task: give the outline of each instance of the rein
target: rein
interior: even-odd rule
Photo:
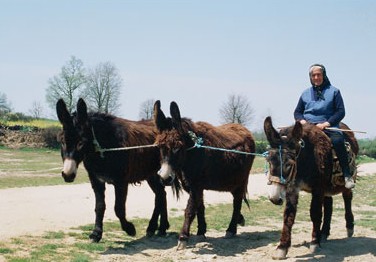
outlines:
[[[147,145],[133,146],[128,147],[110,148],[102,148],[96,138],[95,133],[93,128],[92,126],[93,141],[95,152],[99,152],[102,159],[103,157],[104,159],[104,152],[117,151],[129,150],[136,149],[146,148],[155,147],[158,145],[154,144]]]

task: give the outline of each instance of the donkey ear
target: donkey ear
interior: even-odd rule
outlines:
[[[180,111],[178,106],[176,102],[172,101],[170,105],[170,112],[172,119],[172,123],[175,128],[179,130],[183,129],[182,128],[181,121]]]
[[[88,117],[87,110],[87,106],[85,102],[82,98],[79,98],[78,102],[77,103],[77,116],[78,122],[82,124],[86,122]]]
[[[160,100],[157,100],[154,104],[153,113],[154,123],[157,128],[159,131],[163,131],[163,130],[167,129],[166,120],[166,118],[162,110],[161,109],[161,105]]]
[[[56,110],[58,118],[61,124],[67,124],[72,123],[72,118],[70,114],[67,109],[66,105],[63,99],[59,99],[57,102],[56,106]]]
[[[297,142],[299,140],[303,137],[303,129],[302,125],[298,120],[297,122],[296,120],[295,125],[293,129],[292,134],[295,140],[296,138]]]
[[[266,135],[268,141],[271,147],[276,147],[281,144],[281,139],[279,134],[275,128],[273,127],[272,120],[270,116],[268,116],[264,121],[264,131]]]

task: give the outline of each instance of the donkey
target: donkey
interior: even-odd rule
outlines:
[[[352,237],[354,230],[354,218],[351,207],[353,195],[352,190],[345,187],[343,177],[341,183],[334,183],[332,146],[329,137],[322,131],[314,125],[309,124],[303,125],[297,121],[293,126],[281,129],[279,132],[273,127],[271,117],[267,117],[264,122],[264,130],[271,147],[268,151],[268,155],[267,159],[270,165],[269,182],[272,186],[269,196],[270,201],[275,204],[282,205],[285,197],[286,203],[284,214],[283,227],[279,244],[277,248],[277,252],[273,258],[278,259],[285,259],[288,251],[291,245],[291,231],[294,223],[297,210],[299,191],[302,190],[312,194],[310,213],[311,220],[313,224],[312,237],[310,248],[313,253],[320,245],[320,240],[325,241],[330,233],[330,227],[333,201],[332,196],[336,194],[342,193],[345,205],[345,213],[346,225],[348,237]],[[346,139],[349,143],[355,159],[359,149],[357,142],[352,132],[346,132]],[[350,168],[352,169],[352,173],[356,174],[355,160]],[[349,129],[346,125],[342,123],[340,128]],[[324,208],[324,221],[321,229],[321,223],[323,215]]]
[[[210,190],[231,192],[233,196],[233,211],[231,221],[226,232],[226,237],[234,236],[237,232],[237,224],[244,225],[244,218],[241,213],[242,199],[250,207],[246,198],[249,173],[254,160],[255,142],[252,135],[246,128],[239,124],[227,124],[215,127],[205,122],[194,122],[186,118],[181,118],[178,106],[175,102],[171,102],[170,107],[171,118],[166,118],[161,108],[160,100],[154,103],[154,120],[158,130],[156,141],[160,149],[161,161],[161,167],[159,174],[163,181],[171,182],[176,178],[181,182],[184,189],[189,193],[189,197],[185,212],[184,224],[179,235],[178,249],[186,248],[190,232],[190,226],[196,215],[198,220],[198,228],[197,235],[205,237],[206,230],[205,209],[203,198],[203,190]],[[209,149],[198,146],[197,140],[203,141],[208,146],[247,152],[250,154],[240,154]]]
[[[115,191],[115,212],[120,221],[123,230],[129,235],[133,236],[137,233],[134,225],[126,219],[125,205],[129,183],[136,184],[146,180],[155,195],[155,204],[153,213],[147,229],[147,236],[153,236],[158,229],[158,235],[165,235],[169,225],[167,214],[166,192],[156,172],[160,169],[159,153],[157,147],[145,148],[138,148],[127,151],[123,150],[106,152],[101,152],[101,148],[140,147],[154,143],[156,132],[152,121],[132,121],[101,113],[88,113],[86,104],[83,99],[78,99],[77,110],[72,116],[68,111],[65,102],[61,99],[56,103],[57,116],[63,127],[62,132],[57,136],[61,143],[61,154],[63,161],[62,176],[66,182],[73,182],[79,165],[82,161],[87,171],[95,196],[95,211],[96,215],[95,227],[90,236],[91,241],[97,242],[101,241],[103,230],[103,218],[106,207],[105,200],[105,189],[106,183],[113,184]],[[158,228],[158,220],[160,216],[160,224]]]

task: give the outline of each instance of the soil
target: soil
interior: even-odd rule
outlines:
[[[92,190],[89,184],[67,184],[69,185],[8,189],[0,190],[0,242],[14,237],[27,234],[38,235],[48,231],[68,230],[75,226],[93,223],[94,217],[94,199]],[[139,240],[125,244],[124,248],[107,250],[100,258],[101,261],[264,261],[273,261],[271,258],[274,253],[279,240],[282,221],[278,223],[262,226],[250,226],[238,227],[238,236],[228,239],[224,238],[224,232],[208,231],[205,240],[192,235],[186,249],[177,251],[177,233],[172,233],[164,238],[156,237]],[[353,238],[347,238],[343,217],[334,217],[332,223],[332,233],[328,241],[316,252],[312,253],[309,248],[309,243],[311,231],[311,223],[296,221],[293,230],[292,246],[289,251],[287,261],[376,261],[376,232],[356,225]],[[153,194],[145,183],[140,186],[130,186],[127,204],[127,218],[142,217],[149,218],[153,205]],[[251,175],[248,191],[250,199],[268,195],[265,175]],[[228,193],[221,193],[209,191],[205,191],[205,200],[206,204],[231,203],[233,197]],[[187,193],[178,202],[169,190],[167,190],[169,209],[182,214],[187,200]],[[110,185],[106,192],[107,207],[105,220],[117,220],[111,207],[114,205],[113,189]],[[363,176],[376,173],[376,163],[361,165],[358,169],[358,176]]]

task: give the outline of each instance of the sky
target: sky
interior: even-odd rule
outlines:
[[[39,0],[0,0],[0,93],[5,94],[14,111],[28,114],[35,101],[43,105],[45,117],[56,118],[55,110],[48,107],[45,97],[49,79],[60,73],[62,67],[74,56],[82,60],[85,67],[94,67],[100,63],[111,62],[116,66],[123,80],[119,102],[122,106],[116,115],[138,121],[141,104],[148,99],[161,100],[163,111],[169,116],[169,103],[176,100],[182,116],[190,118],[194,121],[205,121],[218,126],[221,122],[220,109],[231,94],[240,95],[247,98],[253,110],[253,120],[248,127],[251,131],[262,131],[264,118],[270,114],[276,127],[294,124],[293,112],[302,91],[310,86],[308,71],[310,64],[324,63],[330,82],[340,90],[346,105],[346,115],[343,121],[354,130],[364,131],[368,134],[356,133],[357,138],[374,138],[376,134],[376,79],[376,0],[285,0],[180,0],[100,0],[67,0],[61,1]]]

